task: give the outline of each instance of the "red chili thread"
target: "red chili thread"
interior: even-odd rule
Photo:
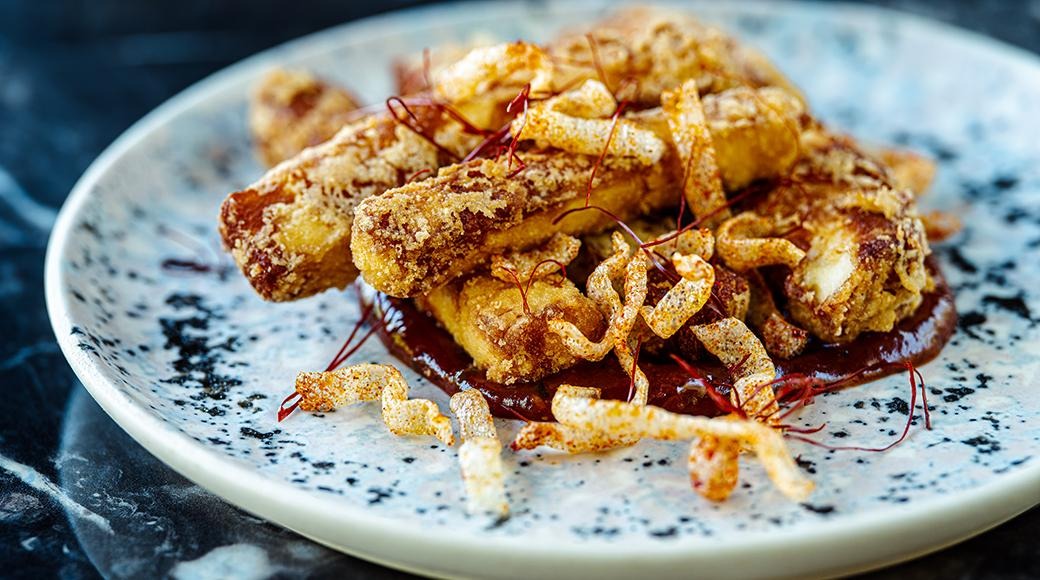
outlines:
[[[594,181],[599,170],[606,156],[619,124],[621,115],[628,103],[627,101],[621,101],[612,116],[612,120],[610,130],[604,146],[592,168],[586,189],[585,207],[590,207],[592,193],[594,186]]]
[[[369,321],[374,308],[374,302],[370,302],[363,308],[361,316],[354,326],[347,338],[341,346],[325,369],[325,373],[332,371],[340,366],[362,346],[381,325],[385,330],[387,318],[390,313],[389,309],[384,310],[377,322],[363,335],[355,342],[356,337],[365,323]],[[289,416],[299,405],[302,400],[302,395],[295,391],[285,398],[279,408],[277,416],[279,423]],[[300,397],[288,407],[285,406],[295,397]]]
[[[434,171],[429,168],[425,168],[415,172],[405,181],[408,183],[415,181],[420,176],[428,173],[432,173]]]
[[[570,215],[581,211],[594,210],[599,212],[605,215],[611,219],[636,242],[640,250],[642,250],[653,266],[663,274],[669,280],[675,283],[681,279],[677,273],[667,267],[666,263],[662,263],[661,258],[658,254],[651,252],[648,248],[651,244],[644,243],[635,231],[617,216],[605,208],[595,205],[590,205],[586,206],[574,208],[567,210],[556,216],[551,223],[555,225]]]
[[[747,418],[746,413],[742,407],[734,404],[727,395],[718,390],[717,386],[712,383],[694,366],[675,353],[669,355],[687,374],[701,385],[709,396],[719,409],[726,413],[735,414],[743,418]]]
[[[278,422],[282,421],[292,414],[302,401],[303,397],[298,392],[294,391],[283,400],[278,410],[277,417]],[[296,396],[296,400],[292,402],[290,406],[286,408],[286,404]]]
[[[907,437],[914,418],[914,412],[916,408],[917,394],[917,379],[920,375],[910,360],[903,364],[907,368],[911,394],[907,420],[903,431],[897,440],[884,447],[875,448],[856,446],[833,446],[798,435],[788,435],[789,438],[805,442],[828,450],[839,451],[847,450],[871,452],[885,452],[902,443]],[[925,428],[931,430],[930,413],[927,406],[925,390],[923,386],[923,376],[922,381],[922,400],[924,407]]]

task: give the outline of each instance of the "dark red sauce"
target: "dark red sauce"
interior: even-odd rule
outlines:
[[[390,310],[387,323],[379,332],[380,338],[392,354],[449,394],[473,387],[484,393],[495,416],[536,421],[552,421],[550,406],[553,394],[560,384],[599,387],[605,399],[627,400],[630,389],[630,375],[611,357],[600,362],[584,362],[539,381],[506,385],[489,380],[481,370],[474,367],[471,358],[436,321],[416,308],[412,302],[379,294],[376,299],[380,311]],[[852,379],[841,382],[844,388],[905,370],[904,363],[909,360],[916,366],[928,362],[937,355],[953,334],[957,319],[952,293],[935,264],[928,264],[936,283],[936,291],[926,294],[915,314],[885,333],[864,333],[847,345],[812,343],[804,353],[789,360],[775,360],[778,376],[799,373],[828,383],[856,374]],[[648,403],[678,413],[714,416],[722,413],[705,393],[704,389],[672,361],[650,360],[644,355],[639,364],[651,384]],[[727,370],[716,361],[695,361],[695,365],[710,382],[725,392],[732,383]]]

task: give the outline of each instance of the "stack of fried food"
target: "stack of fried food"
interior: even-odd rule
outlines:
[[[256,291],[267,300],[288,302],[352,283],[358,278],[389,296],[412,299],[446,329],[492,380],[505,384],[536,380],[586,360],[619,365],[633,377],[630,401],[601,401],[595,389],[561,386],[551,404],[557,423],[528,423],[513,442],[514,450],[548,446],[571,452],[601,451],[650,437],[691,442],[690,467],[694,488],[710,499],[723,500],[734,489],[740,451],[753,450],[782,492],[799,499],[812,489],[791,462],[777,426],[774,359],[797,356],[811,339],[847,343],[865,331],[886,331],[914,312],[933,283],[924,264],[930,249],[914,196],[928,188],[934,169],[929,161],[908,152],[868,149],[849,137],[833,133],[813,117],[803,96],[763,55],[683,13],[633,8],[543,45],[520,42],[434,52],[397,65],[400,95],[377,107],[359,108],[349,92],[302,73],[276,72],[264,81],[253,104],[252,124],[264,160],[273,166],[258,182],[227,197],[220,212],[222,240]],[[684,357],[719,359],[736,380],[730,395],[745,414],[712,419],[677,415],[646,405],[649,382],[638,365],[640,351],[681,353]],[[408,402],[401,374],[362,366],[326,375],[303,373],[297,385],[305,410],[327,410],[341,403],[383,398],[384,415]],[[492,481],[470,490],[489,510],[504,513],[498,440],[485,403],[475,392],[451,405],[481,419],[462,425],[468,451],[462,454],[467,481]],[[439,413],[425,404],[389,425],[420,425],[408,432],[451,438]],[[480,465],[499,475],[484,478]]]

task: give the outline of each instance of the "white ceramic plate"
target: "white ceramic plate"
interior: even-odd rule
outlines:
[[[484,30],[504,39],[546,39],[562,26],[593,21],[601,4],[486,4],[444,6],[393,14],[339,27],[274,49],[223,71],[178,95],[129,130],[96,161],[73,191],[56,225],[47,258],[47,301],[57,338],[78,376],[106,411],[142,445],[187,477],[243,508],[337,549],[405,569],[439,575],[485,577],[550,576],[780,576],[841,573],[889,563],[957,542],[1040,502],[1040,399],[1034,395],[1040,362],[1040,172],[1040,117],[1034,114],[1040,71],[1036,58],[986,39],[898,13],[834,4],[698,4],[688,7],[764,49],[802,86],[822,119],[874,141],[901,143],[935,155],[941,162],[940,179],[925,204],[959,212],[967,225],[963,234],[937,251],[957,292],[961,329],[939,359],[922,369],[929,381],[935,430],[914,429],[907,442],[884,455],[833,451],[791,443],[819,489],[806,505],[788,502],[772,489],[758,466],[746,461],[741,487],[729,502],[712,506],[690,492],[680,446],[651,442],[594,457],[506,453],[513,518],[499,527],[465,516],[454,451],[429,440],[391,437],[370,405],[275,423],[274,412],[298,370],[321,368],[358,315],[353,296],[335,292],[294,304],[271,305],[258,300],[238,274],[172,274],[161,269],[163,259],[196,257],[187,239],[216,246],[215,215],[222,197],[259,176],[244,120],[249,88],[264,71],[276,66],[302,66],[349,85],[372,103],[389,94],[391,58]],[[821,438],[872,445],[888,443],[906,419],[906,377],[891,378],[826,397],[802,415],[806,425],[829,422]],[[413,376],[414,392],[446,404],[445,396]],[[389,360],[377,342],[370,342],[357,360]],[[500,421],[505,437],[517,426]]]

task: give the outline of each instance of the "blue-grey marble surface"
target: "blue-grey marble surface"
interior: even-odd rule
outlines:
[[[241,512],[175,474],[133,442],[100,409],[78,383],[54,343],[44,307],[42,269],[47,236],[57,210],[73,183],[97,154],[136,119],[189,84],[226,65],[282,41],[361,16],[414,4],[405,0],[348,4],[339,0],[281,2],[234,0],[143,0],[139,1],[1,0],[0,5],[0,380],[3,390],[0,420],[0,577],[146,577],[217,578],[316,577],[389,578],[402,574],[328,550]],[[1040,511],[1035,510],[961,545],[872,575],[897,578],[1040,578]],[[1040,52],[1040,2],[892,0],[882,4],[957,24]]]

